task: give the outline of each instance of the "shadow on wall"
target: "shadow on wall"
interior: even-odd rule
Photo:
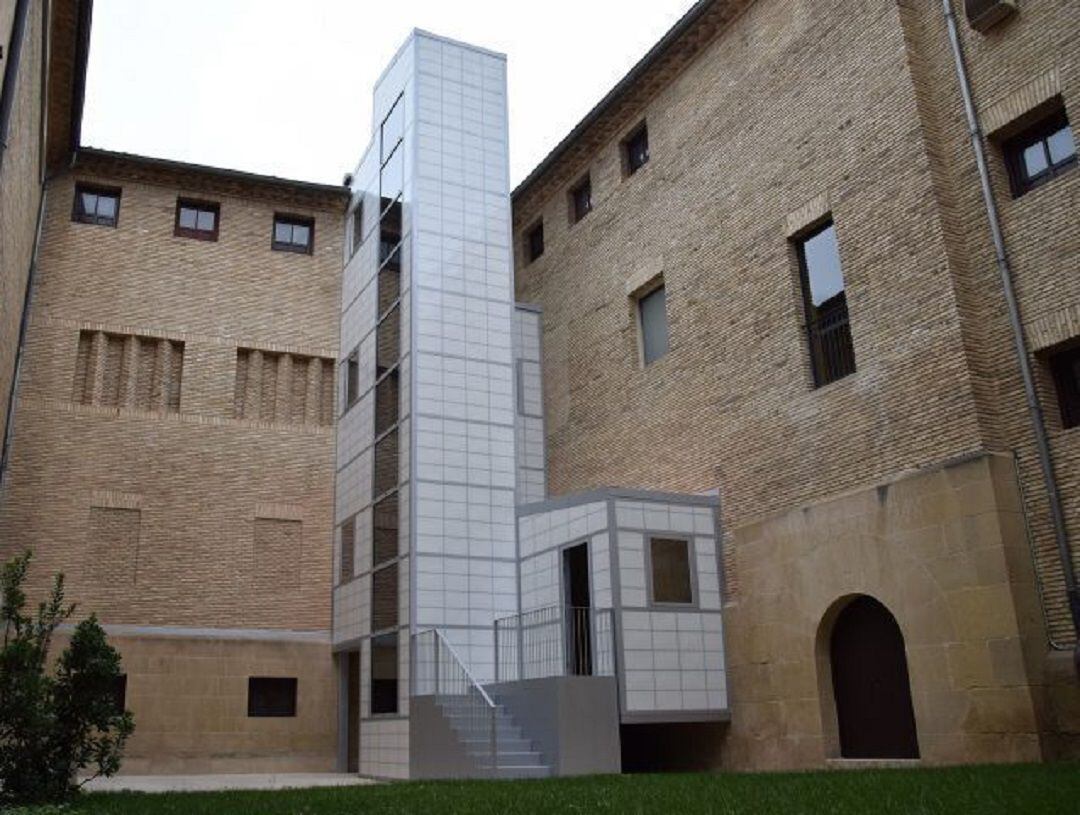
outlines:
[[[728,723],[665,723],[625,725],[620,726],[622,769],[624,773],[707,771],[720,767],[721,744],[728,727]]]

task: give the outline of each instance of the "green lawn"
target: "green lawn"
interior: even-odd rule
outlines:
[[[411,782],[361,787],[286,791],[164,794],[103,793],[86,795],[65,811],[83,813],[218,815],[242,813],[305,815],[332,813],[363,815],[390,813],[501,815],[508,813],[699,813],[823,813],[834,815],[881,813],[920,815],[924,813],[1080,813],[1080,764],[1056,764],[772,774],[701,774],[612,776],[532,781]]]

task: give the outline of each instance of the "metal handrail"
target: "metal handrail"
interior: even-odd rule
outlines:
[[[461,670],[469,681],[472,687],[479,692],[482,697],[491,709],[496,707],[494,702],[484,688],[473,676],[465,663],[458,654],[453,646],[439,629],[432,629],[435,635],[443,644],[454,658]]]
[[[495,666],[495,682],[576,675],[616,676],[613,609],[553,605],[498,619],[494,624]]]

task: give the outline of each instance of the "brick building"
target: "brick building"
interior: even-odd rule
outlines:
[[[126,772],[340,769],[382,776],[563,773],[643,767],[792,768],[854,758],[916,759],[931,763],[1052,759],[1078,752],[1080,696],[1072,663],[1080,601],[1069,596],[1080,516],[1080,284],[1075,122],[1080,117],[1076,3],[952,2],[967,82],[960,82],[943,5],[919,0],[702,0],[511,194],[508,181],[504,57],[417,31],[377,83],[372,141],[345,187],[329,187],[79,147],[78,131],[89,2],[9,3],[0,22],[24,38],[24,66],[11,75],[11,134],[0,168],[4,300],[0,323],[0,400],[14,393],[0,489],[0,555],[34,547],[39,581],[65,570],[72,598],[101,617],[122,652],[136,728]],[[999,270],[1007,266],[1064,522],[1057,525]],[[994,211],[989,215],[963,100],[970,92]],[[576,703],[596,712],[585,726],[562,715]]]

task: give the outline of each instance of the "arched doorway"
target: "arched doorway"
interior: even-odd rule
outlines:
[[[872,597],[859,595],[841,609],[833,625],[829,641],[829,653],[841,756],[845,758],[910,759],[919,756],[914,714],[903,637],[896,620],[886,607]]]

